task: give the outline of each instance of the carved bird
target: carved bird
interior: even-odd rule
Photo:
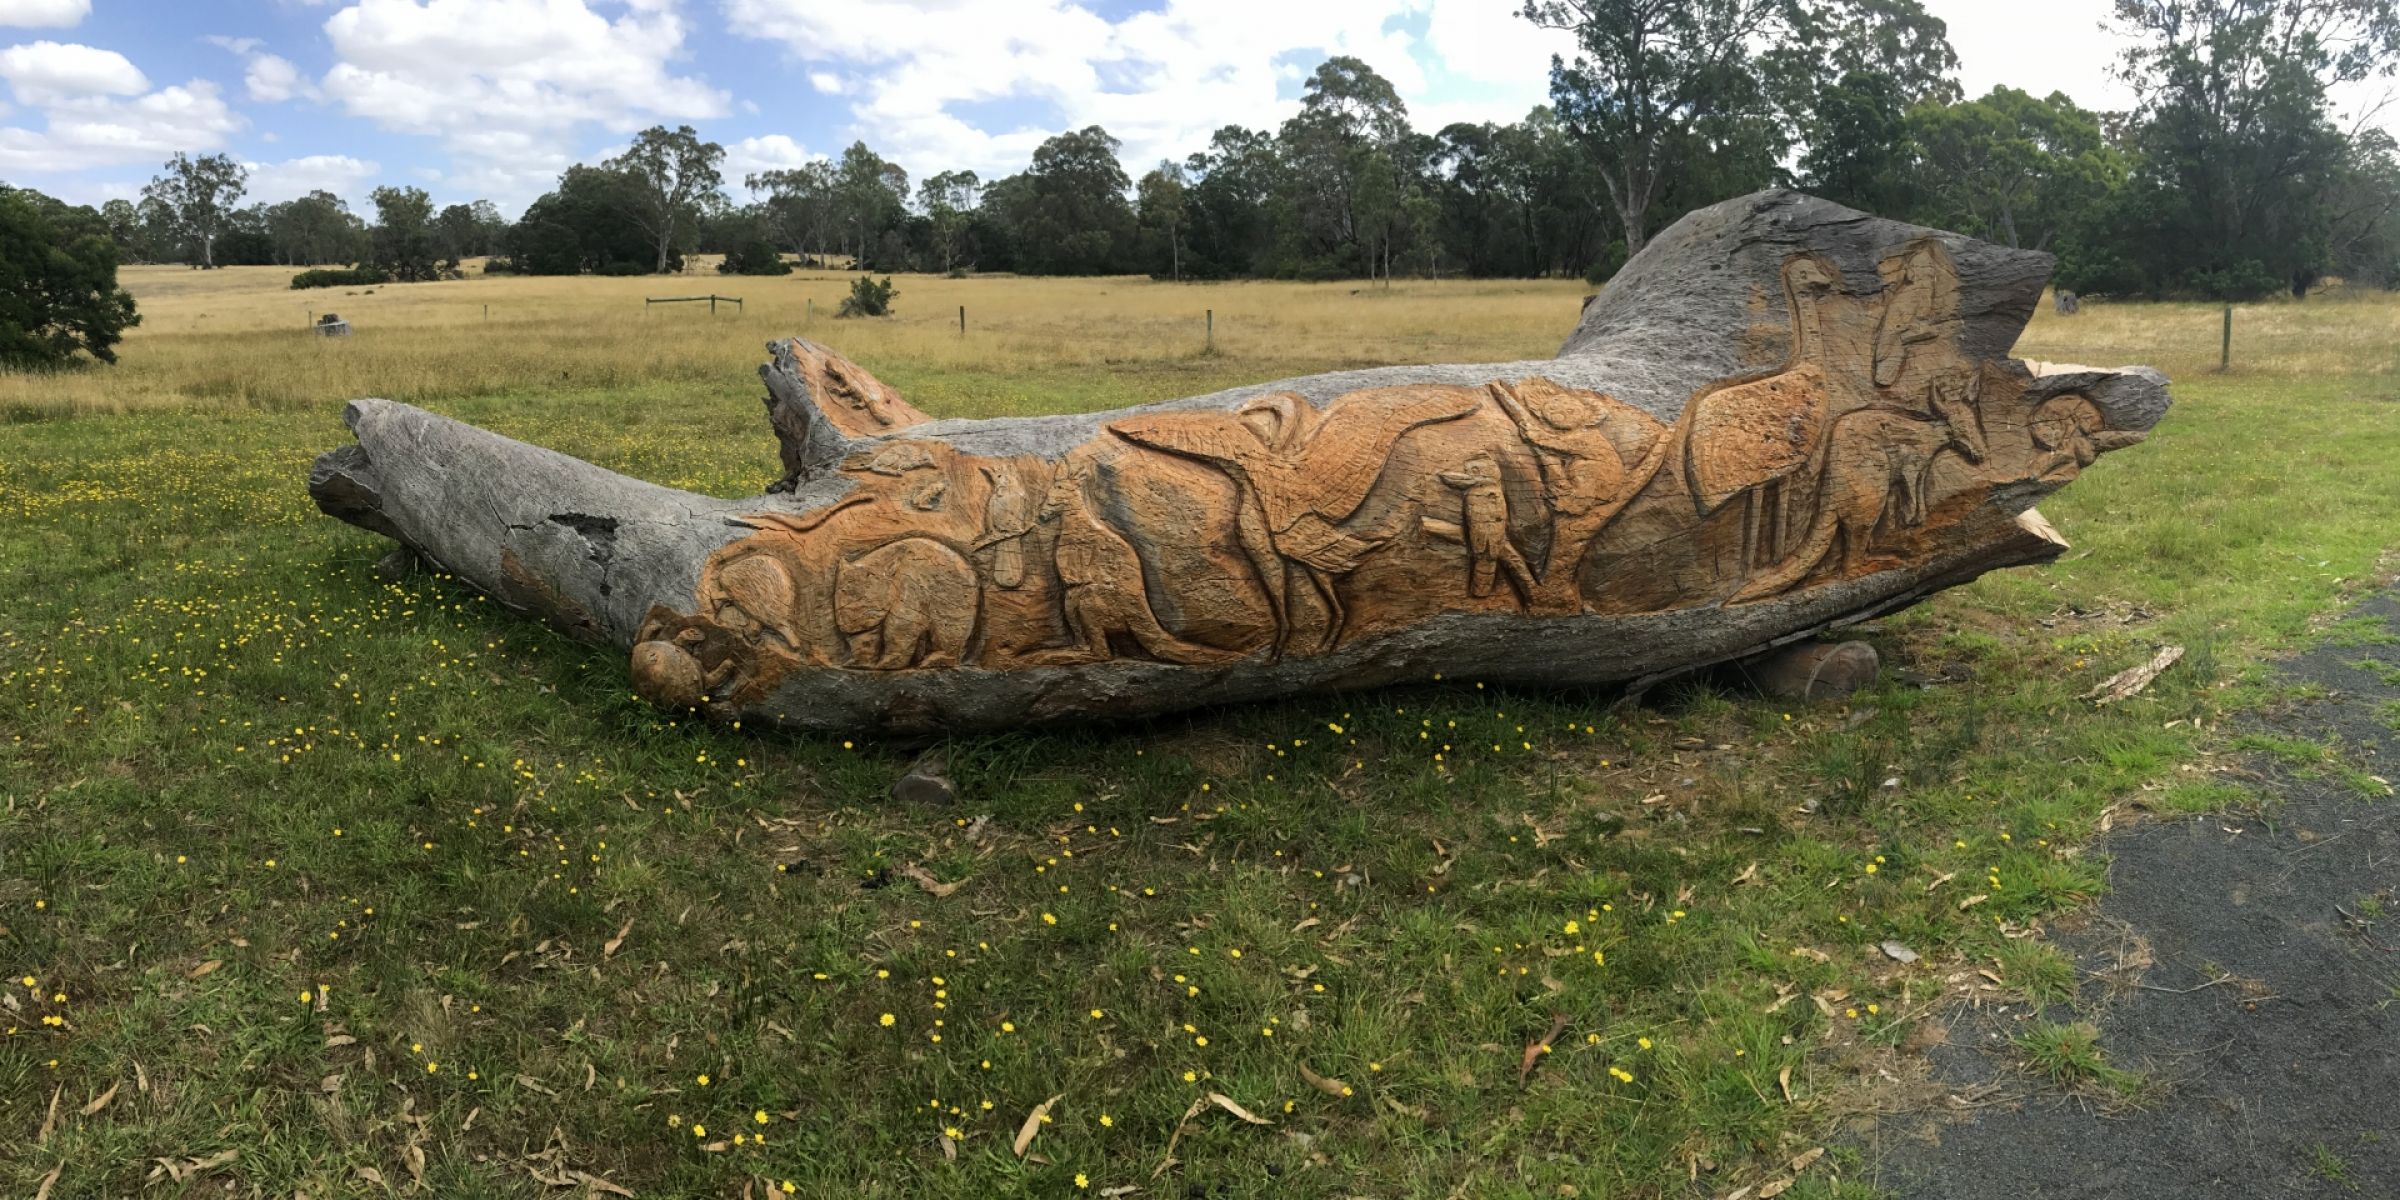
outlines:
[[[1686,414],[1685,473],[1699,515],[1706,517],[1738,497],[1744,503],[1740,571],[1749,571],[1766,541],[1765,553],[1773,555],[1773,533],[1782,516],[1782,480],[1816,458],[1826,426],[1830,383],[1823,365],[1819,302],[1839,286],[1840,271],[1829,259],[1806,253],[1787,261],[1781,273],[1792,321],[1790,350],[1784,366],[1774,373],[1728,383],[1694,397]]]

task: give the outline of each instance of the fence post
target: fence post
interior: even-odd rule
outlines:
[[[961,304],[958,309],[958,319],[959,333],[963,337],[967,329],[965,305]]]
[[[717,303],[717,296],[712,293],[708,298],[710,305],[710,310],[713,316],[716,311]]]
[[[1213,308],[1205,309],[1206,331],[1206,349],[1213,353]]]
[[[2224,305],[2219,373],[2229,372],[2230,358],[2230,344],[2233,316],[2231,303],[2228,302]]]
[[[807,323],[813,324],[813,298],[807,299],[806,318]]]

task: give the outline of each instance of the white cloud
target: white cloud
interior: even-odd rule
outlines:
[[[218,149],[243,122],[225,104],[215,84],[197,80],[127,99],[110,96],[85,96],[44,105],[45,128],[39,131],[19,126],[0,127],[0,176],[55,173],[109,165],[154,164],[179,151],[199,152]]]
[[[740,188],[742,179],[754,173],[799,167],[810,161],[827,157],[823,154],[810,152],[787,135],[773,134],[740,139],[726,147],[726,156],[721,169],[729,191]]]
[[[264,43],[260,38],[211,35],[203,39],[245,59],[244,91],[250,99],[267,103],[279,103],[296,97],[311,100],[320,99],[321,95],[290,60],[263,50]]]
[[[572,160],[578,131],[589,124],[619,135],[658,122],[674,123],[723,116],[731,107],[730,96],[696,78],[675,74],[669,65],[682,51],[686,26],[671,0],[630,0],[613,19],[594,11],[585,0],[360,0],[333,14],[324,25],[338,61],[321,81],[322,91],[346,111],[394,131],[439,138],[458,161],[444,179],[486,188],[504,200],[521,200],[542,187]]]
[[[918,174],[961,166],[992,174],[1020,170],[1038,143],[1062,129],[1100,123],[1124,143],[1123,159],[1137,166],[1198,150],[1221,125],[1273,126],[1291,114],[1292,101],[1277,99],[1279,85],[1290,78],[1285,55],[1353,54],[1365,60],[1405,95],[1421,95],[1429,85],[1416,41],[1400,26],[1436,0],[1179,0],[1113,22],[1069,0],[856,0],[836,5],[815,0],[726,0],[735,29],[780,42],[806,65],[811,84],[822,92],[852,95],[852,132]],[[1023,101],[1042,114],[1010,128],[989,128],[968,105]],[[872,87],[852,83],[871,75]]]
[[[139,94],[150,86],[142,73],[120,53],[82,45],[41,41],[0,49],[0,78],[7,79],[18,102],[30,105],[62,103],[88,97]]]
[[[298,96],[313,97],[316,90],[303,79],[297,67],[288,60],[274,54],[260,54],[250,59],[245,70],[245,89],[251,99],[271,103],[280,102]]]
[[[250,171],[246,201],[276,203],[319,190],[331,192],[349,201],[354,209],[360,209],[367,191],[382,171],[378,163],[346,155],[310,155],[274,163],[250,162],[243,164]]]
[[[90,12],[90,0],[0,0],[0,26],[39,27],[71,27],[79,23]]]

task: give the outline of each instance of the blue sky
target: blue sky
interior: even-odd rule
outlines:
[[[1130,173],[1199,148],[1220,124],[1274,125],[1292,112],[1305,74],[1328,53],[1356,54],[1394,81],[1420,129],[1460,120],[1513,120],[1544,99],[1549,54],[1570,44],[1513,16],[1514,0],[0,0],[0,179],[87,203],[134,194],[173,151],[227,152],[251,167],[250,199],[277,201],[321,186],[362,203],[377,183],[422,185],[442,204],[489,198],[513,215],[571,163],[606,156],[647,125],[689,123],[728,148],[728,181],[824,155],[861,138],[917,176],[964,166],[993,179],[1020,169],[1038,142],[1061,130],[1098,122],[1122,139]],[[2098,28],[2109,0],[1928,0],[1949,22],[1971,94],[2002,81],[2034,91],[2065,90],[2089,107],[2124,108],[2130,97],[2106,73],[2118,43]],[[2387,93],[2345,94],[2355,110]]]

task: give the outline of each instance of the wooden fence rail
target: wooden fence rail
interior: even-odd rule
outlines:
[[[688,297],[645,298],[645,312],[650,305],[662,303],[708,302],[712,315],[716,310],[717,304],[721,301],[733,304],[739,311],[742,307],[743,301],[739,297],[711,295]]]

